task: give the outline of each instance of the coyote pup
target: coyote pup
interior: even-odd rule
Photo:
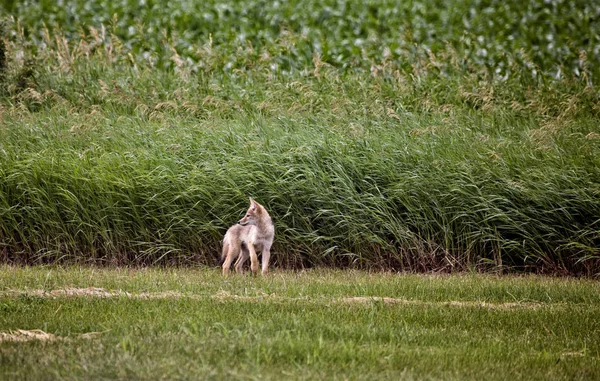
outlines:
[[[262,253],[262,274],[265,275],[268,270],[270,255],[270,251],[274,238],[274,227],[271,218],[265,208],[250,197],[250,206],[246,214],[239,222],[228,229],[223,240],[223,248],[221,259],[223,261],[223,276],[229,273],[231,264],[236,257],[238,258],[235,264],[235,269],[237,273],[241,273],[243,264],[249,257],[251,261],[251,269],[253,273],[257,273],[259,267],[258,262],[257,251]]]

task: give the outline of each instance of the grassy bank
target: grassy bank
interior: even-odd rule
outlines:
[[[593,379],[598,377],[600,350],[598,343],[600,307],[598,284],[592,281],[527,277],[393,275],[345,271],[278,272],[267,278],[234,277],[224,281],[217,270],[148,269],[144,270],[40,267],[28,268],[1,267],[0,271],[0,371],[12,379],[69,379],[94,378],[127,379],[135,378],[230,379],[362,379],[385,378],[428,379]],[[34,340],[18,329],[38,335]]]
[[[558,1],[551,10],[507,4],[473,8],[461,2],[444,9],[425,2],[398,8],[402,16],[388,16],[395,4],[343,6],[340,2],[293,10],[300,16],[280,25],[273,21],[301,5],[289,1],[278,10],[269,5],[261,16],[243,16],[262,3],[239,2],[224,10],[221,5],[202,2],[202,13],[176,2],[150,17],[142,9],[105,7],[91,11],[78,1],[56,10],[48,2],[24,3],[6,8],[17,18],[4,18],[0,100],[0,248],[3,259],[27,263],[66,260],[120,263],[215,262],[223,231],[241,216],[250,194],[269,209],[278,228],[273,258],[278,266],[351,265],[426,271],[503,267],[593,275],[599,273],[600,219],[600,132],[598,121],[597,60],[594,7],[584,2],[577,8]],[[501,24],[485,25],[486,20],[529,19],[511,36]],[[552,32],[552,46],[534,39]],[[206,16],[199,24],[192,21],[197,13]],[[137,15],[142,22],[136,25],[128,15]],[[319,18],[327,14],[340,25]],[[573,35],[572,29],[591,31]]]

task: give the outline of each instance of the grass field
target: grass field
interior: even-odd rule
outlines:
[[[268,278],[238,277],[222,278],[217,269],[115,269],[3,266],[0,271],[0,373],[7,379],[377,379],[468,379],[587,380],[600,378],[600,285],[595,281],[571,279],[480,275],[438,276],[327,270],[272,273]],[[18,330],[27,330],[35,339]]]
[[[297,272],[276,272],[267,278],[241,277],[222,278],[216,269],[113,269],[3,266],[0,271],[0,373],[8,379],[304,379],[499,379],[556,380],[597,379],[600,375],[600,285],[588,280],[480,275],[440,276],[325,270]],[[40,338],[28,338],[17,330],[28,330]]]
[[[227,5],[215,1],[131,2],[70,0],[58,7],[54,1],[4,2],[0,50],[0,255],[3,261],[41,263],[61,261],[123,264],[214,263],[225,229],[241,216],[250,194],[269,209],[278,228],[273,257],[278,267],[336,266],[419,271],[462,271],[474,269],[509,269],[595,276],[600,273],[600,106],[597,80],[600,75],[598,8],[593,1],[502,2],[438,1],[300,2],[237,1]]]

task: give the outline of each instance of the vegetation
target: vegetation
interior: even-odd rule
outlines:
[[[594,1],[498,2],[379,1],[352,3],[343,1],[287,2],[241,1],[225,5],[215,2],[120,2],[72,0],[59,5],[50,1],[5,2],[0,62],[0,250],[4,260],[30,263],[63,260],[117,263],[215,262],[223,233],[243,212],[250,194],[269,209],[278,228],[273,258],[278,266],[344,265],[424,271],[495,267],[594,275],[600,272],[600,104],[597,84],[600,73],[600,15]]]
[[[600,378],[600,342],[600,289],[596,281],[558,278],[467,275],[453,276],[401,275],[344,271],[278,272],[267,278],[234,277],[224,281],[217,269],[148,269],[144,270],[36,267],[28,268],[0,267],[0,372],[10,379],[236,379],[433,379],[475,379],[580,380]]]

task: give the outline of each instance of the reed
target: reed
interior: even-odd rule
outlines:
[[[300,3],[286,2],[279,11],[267,4],[264,18],[251,12],[259,3],[244,2],[225,9],[208,1],[202,3],[218,21],[194,24],[191,9],[169,22],[164,13],[139,15],[145,23],[137,25],[111,7],[88,14],[78,1],[72,8],[55,9],[43,2],[15,4],[3,24],[0,102],[0,249],[4,260],[33,263],[59,260],[142,264],[184,262],[215,263],[224,230],[238,219],[251,195],[268,208],[277,226],[274,260],[280,267],[351,266],[424,271],[506,268],[593,275],[599,273],[600,245],[600,144],[597,53],[581,33],[558,51],[535,43],[533,36],[548,25],[522,25],[523,47],[496,29],[478,23],[483,40],[461,34],[454,12],[446,22],[443,9],[408,10],[413,27],[395,28],[401,17],[390,17],[389,29],[382,20],[395,6],[385,1],[375,10],[367,3],[345,8],[342,2],[302,8],[287,28],[264,27]],[[570,22],[584,29],[595,27],[591,3],[577,9],[556,1]],[[488,19],[499,20],[520,11],[523,17],[541,17],[544,10],[493,5]],[[555,44],[565,40],[568,28],[554,18]],[[347,43],[349,30],[374,39]],[[441,29],[445,22],[453,25],[443,37],[424,33]],[[341,25],[318,21],[317,13],[338,20]],[[486,58],[477,59],[481,43],[489,47]],[[122,15],[110,22],[111,11]],[[75,14],[77,23],[65,23]]]

